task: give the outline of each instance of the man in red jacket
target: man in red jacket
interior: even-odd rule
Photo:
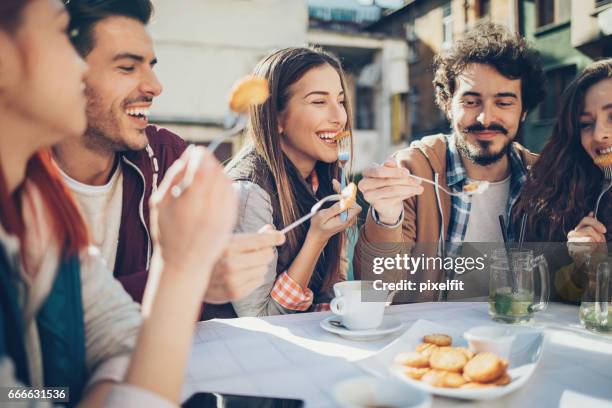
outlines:
[[[149,224],[149,198],[170,166],[186,148],[186,143],[177,135],[148,123],[149,110],[155,97],[161,93],[162,87],[153,70],[157,60],[154,52],[152,39],[145,29],[153,10],[150,0],[111,0],[103,2],[91,0],[73,0],[65,5],[71,16],[70,30],[73,44],[89,66],[86,82],[88,128],[82,138],[64,142],[53,149],[55,159],[69,187],[75,195],[91,231],[92,240],[100,249],[114,275],[137,302],[141,302],[151,260],[152,245]],[[245,296],[262,282],[268,264],[272,259],[275,245],[281,244],[285,238],[279,232],[269,231],[264,233],[236,235],[213,273],[204,301],[212,303],[224,303]],[[208,313],[207,317],[230,317],[234,311],[226,310],[220,314]]]

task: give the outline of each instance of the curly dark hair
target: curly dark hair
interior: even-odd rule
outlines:
[[[527,219],[526,237],[529,242],[561,242],[566,240],[567,233],[572,229],[594,208],[604,175],[600,168],[596,166],[581,144],[581,135],[579,117],[584,107],[584,98],[590,87],[603,80],[612,78],[612,57],[590,64],[568,87],[564,93],[560,112],[551,136],[541,153],[540,157],[532,169],[529,177],[513,210],[515,223],[518,224],[521,216],[526,213]],[[612,239],[610,224],[612,220],[612,201],[604,197],[598,219],[607,226],[606,240]]]
[[[443,111],[447,112],[456,87],[456,79],[469,63],[478,63],[491,65],[506,78],[521,80],[522,107],[524,112],[530,111],[540,103],[545,95],[545,77],[538,52],[528,44],[524,38],[517,34],[513,34],[503,25],[488,22],[479,24],[465,34],[463,38],[457,41],[448,52],[437,55],[434,59],[433,67],[435,72],[433,81],[436,103]]]

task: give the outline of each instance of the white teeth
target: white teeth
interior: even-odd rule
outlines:
[[[130,108],[125,111],[127,115],[134,116],[141,116],[148,117],[150,112],[149,108]]]
[[[612,153],[612,147],[610,147],[599,151],[600,156],[601,155],[605,154]]]
[[[317,133],[318,137],[324,139],[331,139],[335,137],[337,133]]]

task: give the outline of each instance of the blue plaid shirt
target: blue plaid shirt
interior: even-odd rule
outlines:
[[[449,249],[451,253],[462,243],[465,237],[469,220],[471,209],[471,202],[469,196],[464,199],[452,195],[451,200],[451,208],[449,226],[447,237],[447,242],[450,242]],[[514,233],[511,223],[509,221],[512,208],[517,200],[523,185],[527,178],[527,170],[522,160],[518,151],[512,145],[509,151],[510,171],[510,185],[509,196],[506,208],[506,225],[508,233],[508,238],[511,243],[514,239]],[[446,171],[447,183],[451,191],[455,192],[459,192],[463,191],[464,184],[469,181],[466,171],[462,164],[460,156],[456,146],[455,138],[452,134],[446,136],[447,141],[446,162]]]

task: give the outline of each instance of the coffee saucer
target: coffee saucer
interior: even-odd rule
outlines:
[[[344,327],[340,327],[331,323],[331,321],[340,322],[342,318],[339,316],[333,315],[321,321],[320,326],[327,331],[338,335],[349,340],[362,341],[369,341],[382,338],[398,331],[404,327],[402,323],[396,316],[384,316],[383,321],[380,326],[374,329],[360,330],[350,330]]]

